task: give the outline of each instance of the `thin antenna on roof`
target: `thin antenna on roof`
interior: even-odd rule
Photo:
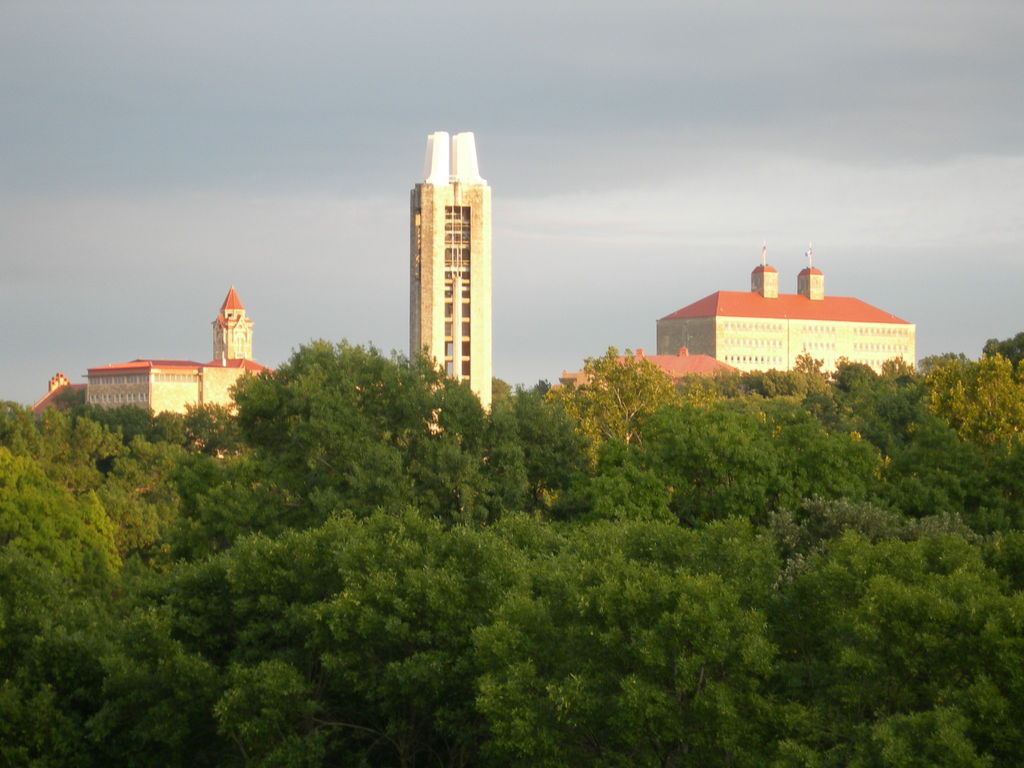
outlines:
[[[763,241],[761,256],[761,265],[766,267],[766,250],[767,252],[766,244],[766,240]]]
[[[813,268],[813,250],[812,243],[809,242],[809,246],[806,254],[808,261],[808,268]]]

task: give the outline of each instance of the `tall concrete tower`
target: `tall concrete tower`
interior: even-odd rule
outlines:
[[[461,132],[450,138],[447,132],[436,132],[428,137],[423,181],[416,184],[411,194],[410,350],[412,356],[424,351],[451,376],[461,381],[467,381],[486,409],[490,408],[492,383],[491,189],[479,174],[474,135]]]
[[[219,315],[213,322],[213,360],[218,361],[252,359],[252,333],[253,321],[247,317],[245,309],[233,285],[229,291],[221,307]]]

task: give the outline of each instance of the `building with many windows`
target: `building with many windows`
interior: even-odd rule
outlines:
[[[695,353],[708,355],[743,371],[792,369],[798,357],[805,354],[822,361],[824,370],[834,370],[840,358],[867,365],[879,372],[885,361],[899,359],[914,365],[916,350],[916,325],[855,298],[825,295],[823,273],[810,264],[798,274],[796,294],[779,294],[777,270],[763,262],[752,271],[750,292],[718,291],[657,320],[657,352],[670,355],[683,346]]]
[[[213,345],[214,359],[206,363],[184,360],[146,359],[89,368],[87,375],[86,402],[103,408],[114,408],[129,404],[155,412],[184,412],[188,406],[209,404],[232,405],[231,388],[243,374],[265,371],[265,367],[251,360],[253,321],[249,318],[233,286],[229,291],[213,324]]]
[[[479,175],[474,134],[437,132],[428,137],[423,181],[416,184],[411,193],[410,326],[410,355],[426,353],[452,377],[468,383],[485,408],[490,408],[492,383],[491,308],[491,189]]]

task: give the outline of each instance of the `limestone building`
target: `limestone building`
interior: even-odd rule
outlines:
[[[886,360],[899,359],[913,365],[916,358],[916,325],[855,298],[825,295],[823,273],[810,263],[797,275],[797,293],[779,294],[778,271],[763,261],[752,271],[750,292],[718,291],[659,319],[657,323],[657,352],[670,355],[683,346],[695,353],[706,354],[743,371],[764,370],[791,370],[801,354],[823,361],[823,370],[834,370],[840,358],[868,365],[878,373]]]
[[[444,131],[428,136],[423,180],[415,185],[411,193],[410,325],[410,355],[426,353],[452,377],[467,382],[485,408],[490,408],[492,383],[491,304],[491,189],[479,174],[474,134],[460,133],[451,137]]]
[[[230,389],[243,374],[265,371],[265,367],[251,360],[253,321],[249,318],[233,286],[229,291],[213,324],[213,347],[214,359],[206,363],[184,360],[144,359],[87,369],[86,403],[109,409],[131,404],[157,413],[166,411],[183,413],[188,406],[210,404],[232,406]]]

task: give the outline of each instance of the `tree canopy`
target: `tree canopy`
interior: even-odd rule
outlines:
[[[233,407],[154,416],[136,408],[101,410],[80,403],[38,419],[14,404],[0,406],[0,763],[36,766],[799,766],[1016,765],[1024,748],[1024,443],[1024,382],[1010,347],[988,348],[981,360],[939,355],[921,373],[893,363],[877,371],[845,360],[829,375],[809,356],[794,371],[723,375],[673,382],[647,362],[614,352],[587,361],[588,382],[578,387],[503,388],[490,411],[429,363],[344,343],[312,342],[277,370],[241,380]]]

